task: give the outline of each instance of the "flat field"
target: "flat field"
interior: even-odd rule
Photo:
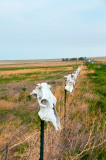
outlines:
[[[83,61],[73,62],[63,62],[59,60],[54,60],[50,61],[18,61],[0,62],[0,151],[5,147],[6,143],[11,141],[8,148],[8,160],[24,160],[31,159],[29,160],[39,159],[40,151],[40,119],[37,113],[39,109],[39,106],[37,100],[30,96],[31,91],[35,88],[37,83],[46,82],[52,86],[51,90],[57,99],[57,111],[60,118],[61,126],[61,131],[57,132],[54,128],[51,123],[45,123],[44,151],[44,160],[51,160],[55,159],[59,160],[61,159],[68,160],[78,160],[82,159],[84,160],[89,159],[100,160],[105,159],[104,143],[105,141],[105,103],[106,75],[106,67],[98,65],[83,64]],[[65,82],[64,75],[67,75],[73,72],[77,67],[82,65],[82,70],[78,78],[76,86],[74,88],[73,94],[67,93],[66,104],[63,98],[65,98],[64,93]],[[2,159],[6,156],[6,152],[4,150],[0,155]],[[13,136],[19,133],[16,137]],[[28,123],[25,127],[26,121]],[[22,126],[24,129],[20,130]],[[31,116],[33,118],[30,120]]]
[[[39,107],[37,101],[30,96],[31,91],[35,88],[37,83],[47,82],[47,83],[52,85],[52,92],[56,94],[56,90],[60,89],[59,87],[63,85],[65,85],[65,81],[64,76],[70,73],[78,67],[78,65],[82,64],[83,62],[82,61],[76,62],[63,62],[59,60],[55,60],[47,61],[49,60],[45,61],[1,61],[0,64],[0,149],[2,149],[8,141],[10,141],[13,136],[17,133],[20,128],[30,117],[34,115],[34,113],[38,111]],[[25,141],[26,137],[31,137],[32,133],[34,136],[38,133],[39,136],[40,125],[39,127],[40,120],[38,116],[37,115],[37,119],[33,119],[31,123],[27,125],[24,130],[15,140],[10,146],[13,150],[11,151],[10,149],[10,159],[20,159],[17,157],[20,157],[21,151],[19,151],[21,143],[23,145],[22,141]],[[26,148],[30,148],[27,146],[26,144]],[[22,150],[24,150],[24,147],[22,147]],[[22,154],[23,158],[26,154],[23,156]],[[15,147],[15,151],[14,150]]]

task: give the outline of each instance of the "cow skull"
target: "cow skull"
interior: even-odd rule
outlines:
[[[70,73],[68,76],[64,76],[66,79],[66,84],[65,89],[71,93],[72,95],[73,90],[73,86],[75,83],[75,81],[72,77]]]
[[[79,69],[78,67],[76,71],[74,71],[74,74],[69,74],[68,76],[64,76],[66,80],[66,82],[65,89],[71,93],[72,95],[74,85],[75,85],[79,74],[81,70],[81,67],[79,67]]]
[[[40,83],[42,84],[37,84],[36,88],[32,91],[30,95],[33,95],[34,98],[37,98],[40,106],[40,111],[38,113],[41,119],[46,121],[47,122],[49,121],[53,123],[53,124],[56,129],[57,130],[61,129],[60,120],[57,114],[56,107],[56,103],[57,101],[55,97],[52,93],[50,89],[52,87],[46,83]]]

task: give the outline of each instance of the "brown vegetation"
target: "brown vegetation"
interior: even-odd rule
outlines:
[[[92,159],[97,160],[95,154],[96,150],[100,145],[102,153],[102,147],[104,144],[104,123],[101,129],[101,123],[103,116],[99,109],[97,116],[95,113],[89,114],[89,100],[99,99],[99,96],[92,92],[91,88],[96,87],[91,83],[87,77],[87,73],[94,73],[94,70],[88,71],[84,65],[83,69],[80,74],[72,96],[67,91],[67,100],[65,105],[64,100],[64,89],[65,81],[63,77],[65,73],[62,73],[62,78],[58,80],[59,79],[54,79],[44,80],[52,85],[52,93],[56,96],[57,100],[57,108],[58,114],[60,118],[62,130],[57,133],[51,123],[45,124],[45,129],[44,152],[44,160],[59,160],[61,159],[66,160],[72,159],[70,160],[80,160],[83,156],[86,160],[88,155]],[[10,141],[13,136],[18,132],[21,127],[28,119],[30,117],[38,110],[39,106],[36,100],[29,96],[30,93],[34,88],[39,81],[34,81],[30,82],[25,80],[18,82],[13,82],[6,84],[2,84],[0,85],[3,91],[0,92],[1,97],[0,102],[1,105],[0,110],[2,117],[0,117],[1,122],[0,133],[0,149],[2,149],[8,141]],[[40,121],[38,116],[35,116],[32,121],[28,124],[9,146],[9,153],[8,158],[12,160],[25,160],[32,148],[32,152],[30,156],[29,160],[39,159],[40,145],[40,141],[38,138],[40,135]],[[72,70],[72,67],[65,67],[64,70]],[[62,67],[63,63],[67,65],[67,62],[58,62]],[[33,144],[37,141],[37,142],[33,150]],[[26,70],[26,73],[30,73],[26,68],[23,72]],[[53,62],[53,66],[56,65],[57,62]],[[48,70],[52,72],[52,68]],[[32,68],[30,71],[33,72]],[[42,71],[47,70],[46,68]],[[59,68],[60,70],[64,68]],[[67,74],[71,72],[69,71]],[[4,156],[4,152],[2,156]],[[12,72],[15,73],[15,71]]]
[[[55,61],[51,60],[40,61],[34,60],[36,61],[0,61],[0,68],[5,68],[3,67],[7,68],[11,68],[9,67],[15,68],[13,67],[17,68],[21,68],[22,66],[22,68],[27,67],[45,67],[48,66],[46,67],[57,66],[61,66],[74,65],[78,63],[78,64],[82,64],[82,61],[76,61],[78,62],[74,61],[66,61],[64,62],[60,60],[53,60]]]

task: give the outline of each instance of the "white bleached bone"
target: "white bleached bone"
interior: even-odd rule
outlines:
[[[76,71],[74,71],[74,74],[69,74],[68,76],[64,76],[66,80],[66,84],[65,89],[71,93],[72,94],[74,86],[75,85],[79,74],[81,70],[81,67],[79,67],[79,69],[78,67]]]
[[[77,78],[77,74],[72,74],[72,78],[74,82],[74,86],[76,84]]]
[[[56,107],[56,103],[57,101],[55,97],[52,93],[50,89],[52,87],[46,83],[40,83],[42,84],[37,84],[36,88],[32,91],[30,95],[33,95],[34,98],[37,98],[40,106],[40,111],[38,113],[41,119],[46,121],[47,122],[49,121],[53,123],[53,124],[56,129],[56,130],[60,130],[61,129],[60,120],[57,114]]]
[[[76,74],[76,77],[75,75],[76,79],[76,81],[81,70],[81,67],[79,67],[79,69],[78,67],[76,71],[74,71],[74,74]]]
[[[69,76],[64,76],[66,79],[66,84],[65,89],[71,93],[72,95],[74,84],[75,84],[75,80],[73,79],[71,74],[67,75]]]
[[[78,75],[80,73],[81,69],[81,67],[78,67],[76,71],[77,71]]]

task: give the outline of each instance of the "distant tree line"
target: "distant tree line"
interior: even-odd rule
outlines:
[[[62,61],[73,61],[80,60],[84,60],[84,57],[79,57],[81,58],[62,58]]]

